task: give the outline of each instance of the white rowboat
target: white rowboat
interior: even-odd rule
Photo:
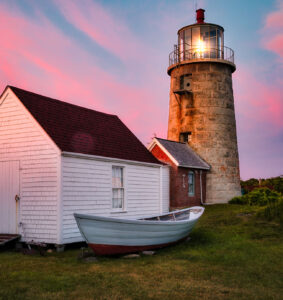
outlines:
[[[187,238],[193,227],[204,212],[204,208],[198,206],[171,212],[166,214],[156,216],[146,217],[136,220],[112,218],[86,214],[74,213],[77,224],[82,235],[88,244],[93,250],[95,254],[100,255],[122,254],[164,247],[178,242]]]

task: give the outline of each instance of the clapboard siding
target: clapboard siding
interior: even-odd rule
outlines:
[[[115,160],[91,157],[87,158],[63,154],[17,98],[8,88],[0,100],[0,162],[19,161],[20,169],[20,202],[19,221],[22,225],[19,230],[25,241],[33,240],[42,242],[59,244],[74,242],[82,240],[73,216],[74,211],[121,218],[136,218],[146,215],[158,214],[168,210],[169,204],[169,188],[162,185],[169,184],[167,171],[162,166],[141,163],[125,162]],[[125,211],[118,213],[112,211],[112,165],[124,166],[125,198]]]
[[[63,201],[62,216],[62,229],[63,243],[81,241],[82,239],[74,219],[73,214],[75,212],[87,213],[120,218],[137,218],[145,215],[158,214],[160,210],[160,167],[136,165],[132,164],[98,160],[72,157],[62,156],[62,197]],[[125,184],[125,194],[126,208],[124,213],[115,213],[111,211],[112,205],[112,166],[124,166]]]
[[[162,168],[162,178],[161,176],[162,184],[162,213],[166,213],[169,211],[170,201],[170,168],[169,166],[165,166],[163,167]]]
[[[58,213],[57,209],[58,205],[59,190],[58,183],[58,164],[60,160],[60,151],[49,138],[42,129],[23,106],[13,93],[7,90],[1,99],[5,99],[0,106],[0,161],[20,160],[20,221],[23,225],[19,230],[25,241],[31,240],[40,241],[48,243],[58,243]]]
[[[110,202],[104,199],[110,199],[111,195],[111,191],[109,187],[111,180],[111,175],[109,171],[109,167],[103,162],[99,162],[75,158],[66,157],[62,157],[62,200],[63,198],[62,207],[62,229],[63,243],[65,243],[82,240],[73,216],[73,212],[81,212],[101,214],[110,209],[109,203]]]

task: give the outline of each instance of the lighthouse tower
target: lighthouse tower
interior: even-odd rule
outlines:
[[[199,8],[196,12],[196,23],[182,28],[178,31],[178,44],[174,46],[174,50],[169,56],[169,66],[167,71],[171,79],[168,130],[168,140],[188,143],[191,148],[212,167],[207,175],[206,194],[206,203],[224,203],[233,197],[240,195],[240,187],[239,164],[233,94],[232,83],[232,74],[236,69],[233,50],[224,45],[224,30],[221,26],[204,22],[204,10]]]

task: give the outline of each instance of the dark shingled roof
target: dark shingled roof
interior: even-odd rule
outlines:
[[[103,113],[61,101],[40,95],[8,85],[15,94],[32,115],[56,144],[62,151],[79,153],[143,162],[150,163],[161,164],[146,148],[138,139],[124,124],[117,116]]]
[[[193,151],[187,143],[178,142],[157,138],[155,139],[171,154],[178,163],[180,168],[181,167],[187,167],[199,169],[210,169],[210,166]]]

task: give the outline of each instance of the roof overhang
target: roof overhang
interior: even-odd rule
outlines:
[[[163,164],[161,162],[160,164],[150,163],[138,161],[129,160],[116,158],[101,156],[91,155],[87,154],[79,153],[72,152],[62,151],[62,156],[67,157],[71,157],[84,159],[95,160],[99,161],[112,162],[124,164],[137,165],[152,167],[158,168],[163,167]]]
[[[156,138],[153,138],[153,139],[149,146],[148,145],[148,150],[150,151],[155,147],[153,146],[158,145],[160,148],[169,158],[177,167],[189,168],[194,169],[206,170],[210,170],[211,167],[198,155],[199,159],[201,159],[204,163],[208,165],[208,167],[200,167],[189,165],[180,165],[179,163],[170,153]]]
[[[206,167],[208,168],[204,167],[191,166],[187,165],[180,165],[177,167],[189,168],[194,169],[209,170],[210,170],[210,167]]]
[[[178,162],[159,141],[155,138],[153,138],[153,139],[149,146],[148,145],[148,150],[150,151],[155,147],[153,146],[158,145],[161,149],[168,157],[176,166],[179,166],[179,163]]]

